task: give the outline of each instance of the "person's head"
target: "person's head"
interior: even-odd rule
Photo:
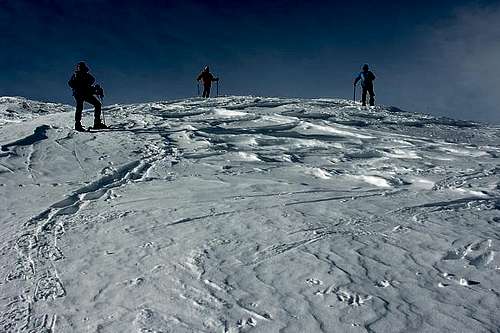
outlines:
[[[209,72],[209,67],[207,64],[204,69],[204,72]]]
[[[85,62],[81,61],[76,65],[76,71],[81,72],[88,72],[89,70],[89,69],[86,64]]]
[[[364,64],[362,67],[363,72],[364,71],[368,71],[369,69],[369,65],[368,64]]]

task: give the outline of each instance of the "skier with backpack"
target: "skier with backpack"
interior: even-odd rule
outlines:
[[[206,98],[210,97],[210,93],[211,87],[213,81],[219,81],[219,78],[215,78],[211,72],[210,74],[209,66],[207,65],[197,78],[197,81],[202,81],[204,88],[203,92],[202,97]]]
[[[369,102],[370,106],[374,106],[374,95],[375,97],[373,82],[375,80],[375,76],[369,69],[368,64],[364,64],[362,68],[362,73],[361,71],[354,81],[354,86],[356,88],[357,82],[361,80],[362,92],[362,105],[366,107],[366,101],[367,93],[371,94],[370,95]]]
[[[94,85],[96,79],[89,73],[89,69],[85,62],[81,61],[76,66],[75,72],[67,83],[72,88],[74,97],[76,102],[75,121],[75,130],[80,131],[85,131],[81,123],[82,114],[84,102],[86,102],[94,106],[94,120],[93,129],[104,129],[108,127],[101,122],[101,109],[102,105],[99,99],[95,95],[99,96],[102,99],[104,95],[103,89],[98,85]]]

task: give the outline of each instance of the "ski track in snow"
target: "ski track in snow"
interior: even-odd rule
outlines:
[[[104,108],[111,130],[79,134],[70,129],[72,115],[70,106],[41,103],[19,98],[0,97],[0,181],[2,228],[0,255],[0,331],[5,332],[254,332],[495,332],[500,324],[495,314],[500,305],[499,249],[500,201],[500,128],[403,111],[390,107],[361,108],[357,103],[331,99],[285,99],[236,96],[205,100],[191,99],[128,105],[111,105]]]

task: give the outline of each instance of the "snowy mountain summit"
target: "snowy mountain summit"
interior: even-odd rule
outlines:
[[[73,106],[36,102],[20,98],[4,97],[0,99],[0,241],[0,332],[427,332],[496,332],[500,324],[500,176],[500,127],[411,113],[390,107],[361,108],[358,103],[335,99],[295,99],[240,97],[180,100],[128,105],[113,105],[103,108],[109,130],[78,133],[73,130]],[[84,125],[91,124],[91,112],[85,113]]]

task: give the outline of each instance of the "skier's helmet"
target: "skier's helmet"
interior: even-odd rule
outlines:
[[[76,66],[77,71],[86,72],[90,71],[89,70],[89,69],[84,61],[80,61]]]
[[[364,64],[362,67],[363,70],[366,71],[369,69],[369,65],[368,64]]]
[[[209,67],[207,64],[204,69],[204,72],[209,72]]]

